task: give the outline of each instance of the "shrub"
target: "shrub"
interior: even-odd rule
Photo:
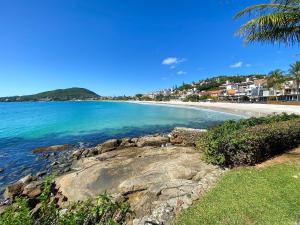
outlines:
[[[51,197],[51,191],[53,187],[53,178],[50,177],[43,182],[43,191],[40,197],[41,208],[33,214],[27,203],[27,199],[23,198],[17,198],[16,203],[6,209],[4,213],[0,217],[0,225],[54,225],[75,225],[98,224],[113,225],[124,224],[126,218],[130,212],[129,204],[126,202],[114,202],[111,197],[105,193],[98,196],[94,201],[90,200],[75,203],[68,208],[63,214],[61,209],[57,208],[53,197]]]
[[[238,122],[232,121],[227,121],[222,124],[210,129],[207,133],[200,137],[199,141],[197,143],[197,148],[204,152],[203,157],[206,162],[223,166],[253,165],[275,155],[297,146],[300,142],[300,116],[294,115],[281,114],[266,117],[245,119]]]

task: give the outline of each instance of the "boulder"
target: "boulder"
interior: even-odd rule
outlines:
[[[103,153],[111,151],[117,148],[118,146],[119,148],[120,141],[117,139],[112,139],[107,141],[103,143],[102,142],[100,149],[101,149],[101,153]]]
[[[163,145],[164,145],[169,142],[169,138],[168,137],[158,136],[145,136],[140,138],[139,138],[136,144],[137,144],[138,147],[150,146],[161,147]]]
[[[35,153],[49,152],[54,151],[62,151],[67,149],[71,146],[67,144],[63,144],[65,145],[55,145],[47,147],[42,147],[34,149],[32,152]]]
[[[4,198],[8,198],[12,199],[17,196],[21,195],[23,191],[24,185],[22,182],[17,182],[13,184],[7,186],[4,193]]]
[[[172,144],[188,146],[195,146],[197,141],[202,134],[208,130],[202,129],[196,129],[180,127],[177,127],[171,132],[170,137],[170,141]]]
[[[34,179],[31,174],[28,175],[20,179],[19,182],[23,183],[24,185],[28,184]]]
[[[82,152],[82,150],[81,149],[77,149],[79,150],[75,150],[72,154],[72,157],[77,158],[81,156]]]

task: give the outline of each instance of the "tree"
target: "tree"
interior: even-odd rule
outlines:
[[[273,88],[274,94],[276,98],[276,101],[278,101],[277,90],[281,89],[283,84],[285,80],[284,72],[279,69],[275,70],[270,72],[268,77],[267,78],[267,84],[269,88]]]
[[[236,19],[247,15],[253,16],[254,18],[248,21],[248,22],[241,26],[237,33],[238,36],[244,37],[246,43],[251,43],[257,41],[262,42],[266,42],[290,45],[299,44],[300,40],[300,0],[273,0],[268,4],[260,4],[249,7],[245,9],[238,13],[235,17]]]
[[[293,78],[295,80],[296,86],[297,101],[299,101],[300,99],[299,91],[300,77],[300,61],[298,61],[296,62],[290,66],[290,71],[289,69],[290,74]]]

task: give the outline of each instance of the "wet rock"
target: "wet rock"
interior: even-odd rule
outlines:
[[[82,153],[82,156],[85,157],[88,155],[90,150],[89,149],[85,149]]]
[[[138,139],[137,144],[138,147],[151,146],[162,147],[160,146],[164,145],[169,142],[169,138],[168,137],[158,136],[145,136]]]
[[[119,146],[120,142],[118,139],[113,139],[109,140],[101,144],[101,153],[103,153],[111,151],[115,149]]]
[[[20,179],[19,182],[23,183],[24,185],[29,184],[32,180],[33,182],[34,176],[33,178],[31,174],[28,175]]]
[[[4,172],[5,169],[4,168],[0,168],[0,173]]]
[[[32,152],[35,153],[49,152],[54,151],[63,151],[69,148],[71,146],[67,144],[63,144],[65,145],[55,145],[47,147],[42,147],[34,149]]]
[[[4,198],[8,198],[13,199],[13,198],[22,194],[24,186],[24,183],[20,182],[17,182],[13,184],[7,186],[4,193]]]
[[[40,195],[38,193],[42,192],[41,191],[41,189],[42,181],[35,181],[30,183],[25,186],[24,186],[23,190],[22,195],[27,195],[29,196],[30,192],[32,197],[36,195]]]
[[[43,170],[45,171],[41,171],[36,174],[37,177],[41,177],[47,174],[47,171]]]
[[[55,166],[59,164],[57,161],[55,161],[50,164],[51,167]]]
[[[170,142],[173,144],[188,146],[195,146],[196,143],[200,136],[208,130],[200,129],[196,129],[180,127],[177,127],[171,132],[170,137]]]
[[[72,154],[72,157],[77,158],[81,156],[82,152],[82,150],[81,149],[77,149],[79,150],[75,150]]]

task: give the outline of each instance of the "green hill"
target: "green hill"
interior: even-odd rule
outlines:
[[[1,97],[0,100],[1,102],[5,102],[26,101],[60,101],[77,100],[81,100],[98,99],[100,96],[93,92],[87,89],[82,88],[78,88],[74,87],[76,88],[60,89],[44,92],[32,95],[17,96],[7,97]]]

